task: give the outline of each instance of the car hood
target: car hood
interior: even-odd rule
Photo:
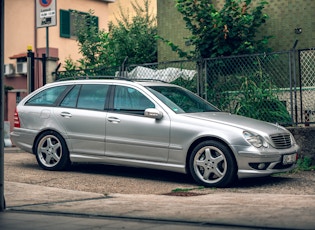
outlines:
[[[228,126],[235,127],[245,130],[255,132],[259,134],[261,134],[265,133],[270,135],[271,134],[280,133],[278,132],[284,133],[288,132],[285,128],[277,124],[274,124],[246,117],[224,112],[205,112],[201,113],[187,113],[183,114],[184,116],[206,121],[223,124]]]

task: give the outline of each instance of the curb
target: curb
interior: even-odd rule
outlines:
[[[4,149],[4,153],[19,153],[26,152],[17,147],[5,147]]]

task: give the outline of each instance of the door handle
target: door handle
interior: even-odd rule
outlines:
[[[112,123],[120,123],[120,119],[119,119],[115,117],[108,117],[107,120]]]
[[[59,114],[63,117],[68,118],[72,117],[72,114],[68,112],[62,112]]]

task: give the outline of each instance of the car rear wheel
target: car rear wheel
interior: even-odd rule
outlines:
[[[226,187],[231,184],[236,177],[236,172],[237,170],[235,161],[229,148],[228,148],[223,144],[219,142],[210,140],[209,141],[205,141],[197,145],[192,152],[189,162],[189,166],[190,172],[195,181],[204,186],[209,187]]]
[[[35,150],[36,158],[38,163],[43,169],[50,170],[62,170],[66,168],[67,168],[70,163],[69,154],[68,149],[63,138],[57,133],[53,131],[49,131],[41,134],[37,140],[35,146],[36,146]]]

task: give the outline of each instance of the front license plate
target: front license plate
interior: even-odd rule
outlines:
[[[297,160],[297,153],[293,153],[295,154],[284,155],[283,158],[283,163],[284,165],[291,164],[295,163]]]

